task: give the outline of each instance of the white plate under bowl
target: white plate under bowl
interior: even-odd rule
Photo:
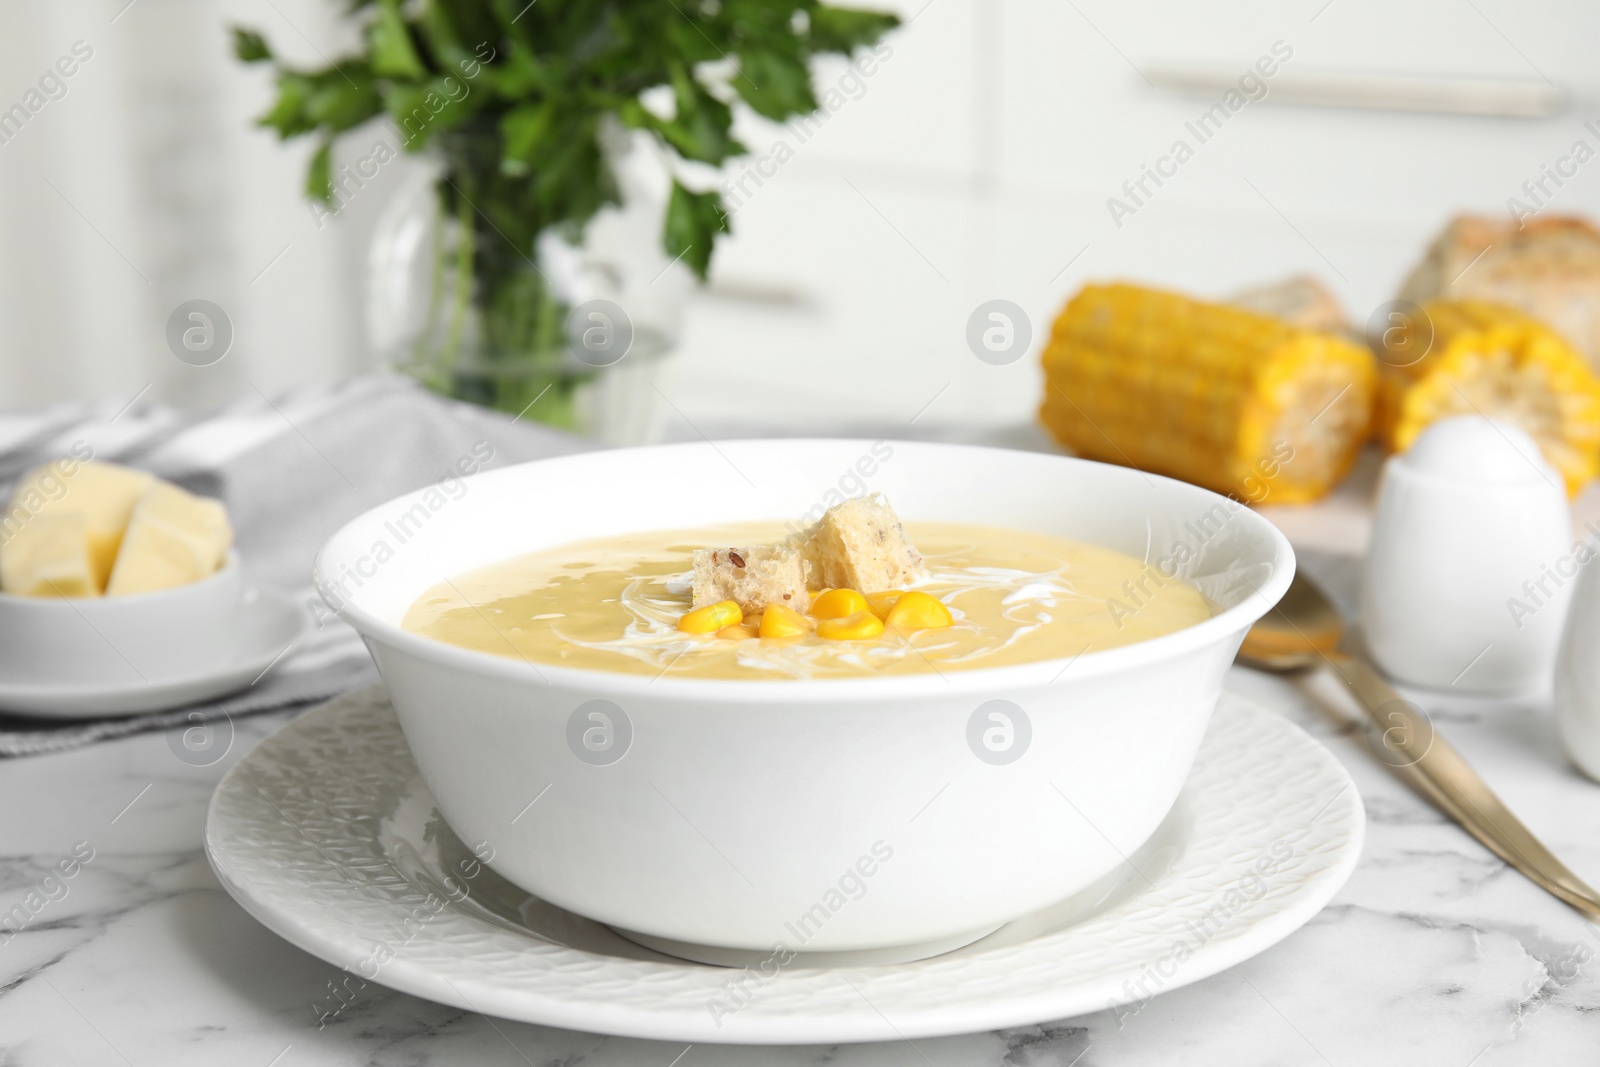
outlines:
[[[247,687],[266,672],[309,627],[311,619],[301,605],[288,595],[258,588],[245,593],[238,622],[238,638],[235,653],[202,671],[173,677],[154,676],[144,682],[101,684],[12,684],[0,679],[0,709],[44,718],[75,719],[130,715],[177,707],[214,699]]]
[[[1350,876],[1364,836],[1364,808],[1346,771],[1320,744],[1280,717],[1232,694],[1223,695],[1183,790],[1167,821],[1121,871],[1088,890],[946,955],[895,965],[820,966],[802,955],[783,963],[736,970],[675,960],[625,940],[605,927],[542,901],[503,881],[452,834],[423,786],[387,698],[378,687],[346,695],[297,719],[260,744],[220,782],[207,813],[206,851],[222,884],[251,914],[287,940],[358,977],[436,1001],[511,1019],[594,1032],[688,1042],[829,1043],[901,1039],[1011,1027],[1105,1010],[1208,977],[1273,945],[1314,916]]]

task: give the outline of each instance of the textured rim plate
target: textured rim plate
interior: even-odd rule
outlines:
[[[200,673],[172,678],[155,677],[146,684],[77,685],[23,685],[0,682],[0,709],[47,718],[73,719],[135,714],[178,707],[220,697],[247,687],[280,659],[289,645],[300,639],[310,627],[311,619],[291,597],[275,591],[260,589],[253,591],[254,599],[243,607],[241,644],[233,658]]]
[[[260,744],[220,782],[209,808],[205,837],[210,862],[227,891],[266,926],[306,951],[359,976],[421,997],[511,1019],[602,1033],[693,1042],[824,1043],[903,1039],[1017,1026],[1104,1010],[1205,978],[1265,950],[1305,923],[1325,905],[1354,869],[1364,835],[1364,810],[1349,776],[1331,754],[1292,723],[1225,692],[1173,814],[1125,869],[1067,902],[1028,916],[957,952],[908,964],[830,968],[793,964],[741,971],[681,962],[624,941],[605,928],[529,896],[495,876],[445,827],[419,778],[387,697],[377,688],[346,695],[296,720]]]

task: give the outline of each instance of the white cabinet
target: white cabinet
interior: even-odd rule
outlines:
[[[1005,422],[1029,417],[1038,395],[1034,357],[1001,369],[982,364],[966,349],[965,320],[980,301],[1001,296],[1028,310],[1038,348],[1060,303],[1084,280],[1120,276],[1212,296],[1293,272],[1310,271],[1330,282],[1358,321],[1392,293],[1428,239],[1454,211],[1505,212],[1507,200],[1583,138],[1597,150],[1600,82],[1591,47],[1600,37],[1600,8],[1568,1],[1515,6],[1503,0],[1350,0],[1212,5],[1094,0],[934,0],[889,41],[894,52],[835,115],[741,206],[714,273],[719,285],[692,308],[676,398],[690,418],[769,412],[773,426],[798,430],[843,419],[907,419],[925,397],[951,384],[923,420]],[[1560,85],[1573,102],[1554,118],[1526,119],[1292,106],[1273,101],[1274,81],[1332,74],[1523,80]],[[1207,126],[1203,144],[1191,128],[1220,97],[1154,89],[1139,72],[1192,68],[1243,75],[1277,43],[1282,60],[1257,99]],[[1549,197],[1550,210],[1600,214],[1600,163],[1591,163]],[[1193,151],[1158,187],[1149,177],[1135,206],[1122,188],[1168,157],[1180,139]],[[784,133],[750,126],[747,140],[764,152]],[[1136,209],[1116,223],[1106,201],[1114,195]],[[843,69],[835,64],[821,74],[825,86]]]

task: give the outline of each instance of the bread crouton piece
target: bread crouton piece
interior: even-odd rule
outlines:
[[[722,547],[696,550],[693,559],[693,606],[697,608],[725,600],[735,600],[746,615],[759,613],[770,603],[778,603],[804,613],[809,608],[808,565],[798,547],[788,544],[766,546]]]
[[[811,527],[794,538],[812,570],[811,578],[825,588],[849,588],[864,593],[903,588],[917,582],[926,574],[922,558],[910,541],[901,522],[880,493],[844,501],[828,511]]]

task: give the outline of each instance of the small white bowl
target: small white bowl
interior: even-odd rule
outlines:
[[[245,586],[237,553],[231,552],[223,568],[203,580],[169,589],[116,597],[66,598],[29,597],[0,593],[0,684],[23,687],[144,685],[154,680],[197,674],[235,655]]]
[[[314,578],[324,598],[362,633],[381,671],[423,778],[454,832],[507,879],[550,902],[657,944],[685,943],[753,951],[848,951],[914,945],[945,949],[1080,890],[1123,864],[1165,818],[1183,784],[1244,631],[1282,596],[1295,568],[1290,544],[1270,523],[1238,504],[1190,485],[1125,468],[1060,457],[975,447],[854,440],[779,440],[688,444],[590,453],[478,474],[450,497],[433,487],[379,507],[343,527],[320,553]],[[637,676],[540,664],[454,647],[400,629],[405,610],[434,583],[477,567],[577,539],[754,519],[797,521],[834,495],[882,490],[902,517],[1048,532],[1120,550],[1157,564],[1183,553],[1179,574],[1196,582],[1219,609],[1214,618],[1154,640],[1075,657],[1076,647],[1049,661],[970,671],[850,679],[746,681]],[[1032,735],[1014,762],[995,764],[970,743],[998,699],[1023,712]],[[617,747],[600,762],[577,741],[598,709],[612,718]]]

